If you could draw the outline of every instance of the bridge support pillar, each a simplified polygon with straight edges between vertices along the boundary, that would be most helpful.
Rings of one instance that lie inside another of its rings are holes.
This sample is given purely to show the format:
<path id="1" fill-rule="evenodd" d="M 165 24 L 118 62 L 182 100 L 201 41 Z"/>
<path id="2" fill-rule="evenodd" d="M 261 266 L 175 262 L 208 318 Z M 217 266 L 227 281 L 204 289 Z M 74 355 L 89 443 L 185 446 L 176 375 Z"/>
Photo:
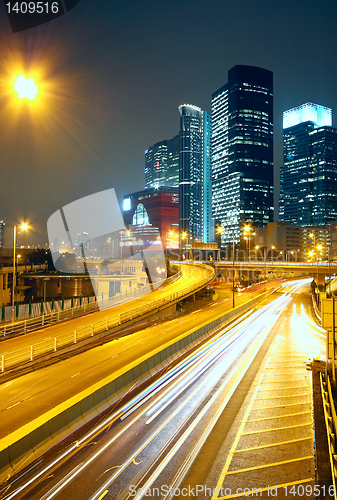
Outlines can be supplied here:
<path id="1" fill-rule="evenodd" d="M 323 273 L 318 273 L 318 283 L 316 284 L 321 285 L 325 285 L 325 274 Z M 317 281 L 317 273 L 315 276 L 315 281 Z"/>

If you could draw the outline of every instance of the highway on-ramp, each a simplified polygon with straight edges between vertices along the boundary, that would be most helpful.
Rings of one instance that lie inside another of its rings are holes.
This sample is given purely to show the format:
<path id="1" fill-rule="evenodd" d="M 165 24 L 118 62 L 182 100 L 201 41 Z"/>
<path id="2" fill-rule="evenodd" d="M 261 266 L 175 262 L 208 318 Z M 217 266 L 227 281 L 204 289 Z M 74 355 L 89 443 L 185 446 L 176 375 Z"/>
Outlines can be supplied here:
<path id="1" fill-rule="evenodd" d="M 30 360 L 49 352 L 58 351 L 62 348 L 79 342 L 83 339 L 90 339 L 96 332 L 109 331 L 114 326 L 118 325 L 120 316 L 127 321 L 131 310 L 135 311 L 133 318 L 140 318 L 148 312 L 150 308 L 154 310 L 162 305 L 165 299 L 165 304 L 173 303 L 191 293 L 191 289 L 197 289 L 212 279 L 214 271 L 210 266 L 181 265 L 182 274 L 179 279 L 161 287 L 154 291 L 132 301 L 100 311 L 93 312 L 87 315 L 75 318 L 66 322 L 52 325 L 53 326 L 0 342 L 0 369 L 3 362 L 3 371 L 19 364 Z"/>

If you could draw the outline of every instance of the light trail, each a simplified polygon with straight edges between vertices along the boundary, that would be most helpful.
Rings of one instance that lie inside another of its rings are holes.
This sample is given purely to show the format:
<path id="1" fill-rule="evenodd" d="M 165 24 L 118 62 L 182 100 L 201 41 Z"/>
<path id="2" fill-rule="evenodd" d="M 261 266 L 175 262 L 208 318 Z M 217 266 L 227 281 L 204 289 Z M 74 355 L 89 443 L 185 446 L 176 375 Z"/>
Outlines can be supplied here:
<path id="1" fill-rule="evenodd" d="M 212 397 L 206 404 L 198 415 L 193 421 L 171 450 L 165 457 L 141 489 L 141 492 L 131 497 L 136 500 L 140 500 L 146 495 L 146 491 L 150 488 L 161 473 L 184 444 L 192 432 L 206 414 L 222 393 L 225 385 L 229 382 L 225 380 Z M 182 469 L 181 467 L 175 477 L 174 485 L 172 489 L 173 493 L 168 493 L 164 498 L 167 500 L 174 498 L 174 490 L 182 481 L 190 465 L 211 431 L 228 402 L 251 363 L 252 359 L 250 359 L 242 369 L 241 376 L 226 398 L 222 402 L 205 430 L 190 454 L 189 459 L 185 460 Z M 270 306 L 270 310 L 264 312 L 265 319 L 269 318 L 269 322 L 260 332 L 260 340 L 254 352 L 253 358 L 281 314 L 289 300 L 287 295 L 280 300 L 276 299 L 277 304 Z M 256 323 L 262 318 L 256 318 Z M 96 500 L 94 498 L 89 500 Z"/>
<path id="2" fill-rule="evenodd" d="M 197 365 L 207 351 L 213 358 L 220 355 L 218 349 L 226 349 L 244 333 L 249 335 L 250 341 L 257 333 L 258 327 L 252 328 L 251 322 L 259 318 L 260 323 L 263 315 L 270 316 L 280 307 L 284 301 L 287 301 L 288 296 L 286 293 L 277 299 L 271 304 L 257 311 L 247 318 L 242 322 L 242 318 L 236 321 L 242 323 L 238 326 L 231 326 L 217 334 L 216 340 L 210 340 L 207 345 L 200 348 L 186 360 L 180 363 L 175 369 L 171 370 L 157 382 L 153 384 L 121 409 L 113 414 L 98 425 L 80 440 L 74 443 L 63 453 L 57 458 L 37 473 L 23 485 L 6 497 L 6 500 L 11 500 L 53 468 L 59 463 L 72 455 L 94 436 L 120 418 L 133 406 L 139 407 L 150 399 L 149 403 L 150 407 L 154 406 L 162 398 L 159 394 L 156 399 L 152 397 L 178 377 L 183 377 L 186 381 L 186 370 L 193 370 L 195 365 Z M 89 457 L 81 466 L 77 465 L 69 474 L 58 483 L 57 488 L 42 497 L 46 500 L 53 498 L 59 492 L 85 468 L 111 445 L 128 429 L 138 420 L 140 419 L 149 408 L 144 409 L 121 430 L 96 452 Z M 200 374 L 204 372 L 205 363 L 202 368 L 198 367 Z M 236 355 L 240 354 L 242 347 L 238 347 Z M 233 361 L 224 367 L 226 371 L 233 362 Z M 181 385 L 179 394 L 176 394 L 175 399 L 183 390 Z M 176 385 L 180 383 L 179 379 L 175 384 Z M 225 331 L 229 337 L 224 336 Z M 236 334 L 236 338 L 230 339 Z M 212 360 L 207 363 L 212 364 Z M 170 387 L 167 391 L 171 391 Z"/>
<path id="3" fill-rule="evenodd" d="M 307 346 L 308 353 L 310 357 L 314 358 L 318 358 L 320 355 L 321 346 L 320 342 L 316 339 L 312 337 L 312 333 L 327 338 L 309 326 L 304 317 L 299 317 L 296 310 L 296 303 L 293 306 L 293 315 L 291 319 L 291 326 L 294 332 L 299 339 L 302 345 Z"/>
<path id="4" fill-rule="evenodd" d="M 188 404 L 188 403 L 213 376 L 212 372 L 203 382 L 199 384 L 184 402 L 172 413 L 170 415 L 150 437 L 128 458 L 121 467 L 123 467 L 123 470 L 145 449 L 166 426 L 181 410 L 185 406 Z M 99 495 L 110 486 L 113 481 L 119 476 L 122 471 L 120 468 L 115 474 L 106 481 L 103 485 L 89 500 L 98 500 Z M 236 370 L 227 378 L 227 383 L 234 374 Z M 41 500 L 49 500 L 49 498 L 47 499 L 42 498 Z"/>
<path id="5" fill-rule="evenodd" d="M 156 394 L 173 379 L 179 376 L 181 370 L 182 370 L 198 356 L 198 352 L 191 355 L 185 360 L 179 363 L 177 367 L 171 370 L 148 388 L 142 391 L 140 395 L 134 398 L 120 410 L 105 419 L 99 424 L 98 424 L 82 438 L 74 443 L 55 459 L 24 484 L 9 495 L 4 498 L 4 500 L 10 500 L 14 498 L 24 490 L 26 489 L 53 468 L 59 463 L 63 462 L 66 458 L 70 457 L 91 439 L 105 428 L 111 425 L 120 418 L 122 419 L 127 410 L 135 404 L 138 408 L 150 399 Z M 233 326 L 231 325 L 219 332 L 218 336 Z M 236 320 L 235 320 L 233 324 L 239 323 L 242 319 L 242 317 Z M 248 316 L 252 312 L 248 311 L 244 316 Z M 139 419 L 142 415 L 141 413 L 138 417 Z M 154 400 L 153 404 L 157 401 L 158 400 Z M 132 423 L 137 420 L 136 418 Z"/>
<path id="6" fill-rule="evenodd" d="M 315 332 L 316 334 L 326 338 L 326 330 L 317 324 L 308 317 L 305 311 L 304 306 L 305 305 L 301 304 L 301 310 L 302 314 L 306 321 L 315 327 L 315 329 L 319 330 L 320 332 L 324 332 L 324 334 L 323 335 L 317 332 Z"/>

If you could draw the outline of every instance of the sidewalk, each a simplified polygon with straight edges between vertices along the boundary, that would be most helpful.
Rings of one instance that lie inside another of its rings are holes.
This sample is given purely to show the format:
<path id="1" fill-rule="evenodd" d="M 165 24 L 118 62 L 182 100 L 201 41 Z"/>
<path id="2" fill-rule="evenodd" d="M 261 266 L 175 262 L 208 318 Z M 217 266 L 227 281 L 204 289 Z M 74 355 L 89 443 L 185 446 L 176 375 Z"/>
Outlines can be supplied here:
<path id="1" fill-rule="evenodd" d="M 306 368 L 310 354 L 308 345 L 301 336 L 303 332 L 292 329 L 291 305 L 282 318 L 274 339 L 269 348 L 247 398 L 247 407 L 231 447 L 226 463 L 222 465 L 222 470 L 217 486 L 221 493 L 212 499 L 246 498 L 253 495 L 263 498 L 275 497 L 279 500 L 303 497 L 314 500 L 317 481 L 315 466 L 312 374 Z M 233 492 L 242 491 L 242 495 Z"/>

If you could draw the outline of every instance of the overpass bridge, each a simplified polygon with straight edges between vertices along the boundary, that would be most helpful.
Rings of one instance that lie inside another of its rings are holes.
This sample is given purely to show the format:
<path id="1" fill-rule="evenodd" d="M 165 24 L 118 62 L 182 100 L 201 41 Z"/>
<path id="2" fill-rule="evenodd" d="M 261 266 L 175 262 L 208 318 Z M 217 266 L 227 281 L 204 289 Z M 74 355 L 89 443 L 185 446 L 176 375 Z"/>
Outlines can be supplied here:
<path id="1" fill-rule="evenodd" d="M 260 276 L 267 277 L 292 277 L 306 274 L 313 277 L 319 284 L 324 284 L 326 276 L 337 274 L 337 262 L 330 262 L 324 261 L 311 263 L 305 262 L 269 261 L 236 261 L 223 260 L 219 261 L 213 261 L 212 264 L 215 268 L 217 277 L 221 276 L 231 282 L 234 276 L 237 280 L 245 273 L 249 276 L 256 278 Z M 195 261 L 197 263 L 201 261 Z"/>

